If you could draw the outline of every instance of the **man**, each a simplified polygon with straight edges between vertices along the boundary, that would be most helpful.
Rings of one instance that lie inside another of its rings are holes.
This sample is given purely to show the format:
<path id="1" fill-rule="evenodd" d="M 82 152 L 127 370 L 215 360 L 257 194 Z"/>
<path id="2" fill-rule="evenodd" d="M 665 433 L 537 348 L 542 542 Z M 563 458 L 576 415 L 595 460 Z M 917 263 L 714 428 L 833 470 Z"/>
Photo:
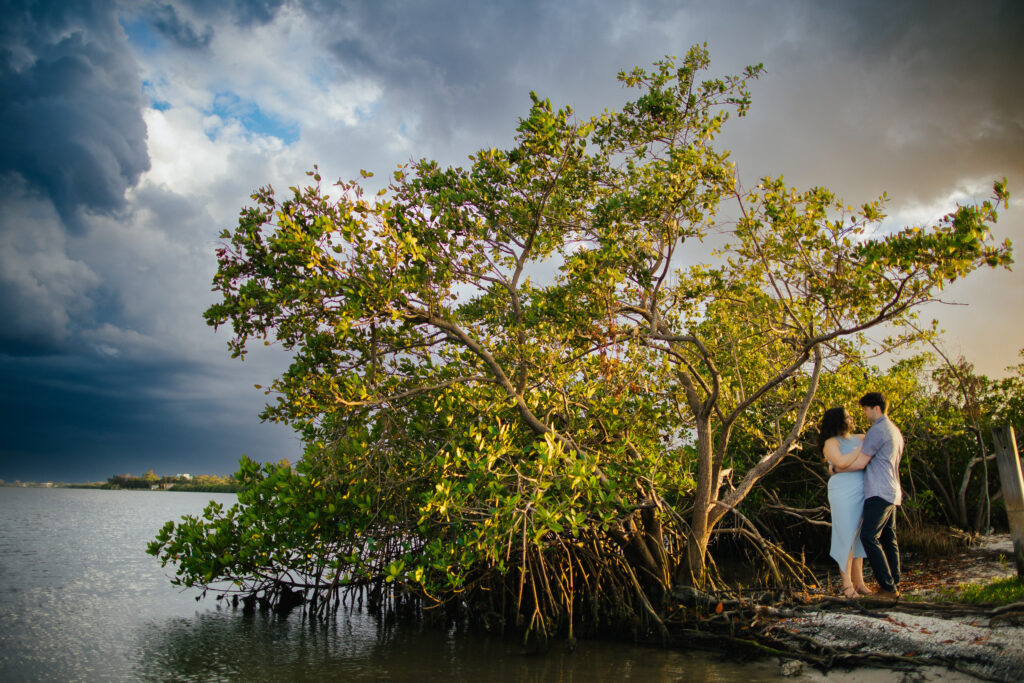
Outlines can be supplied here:
<path id="1" fill-rule="evenodd" d="M 880 598 L 899 599 L 900 565 L 899 551 L 895 528 L 897 508 L 902 503 L 899 470 L 904 444 L 901 432 L 887 417 L 888 402 L 880 392 L 869 392 L 858 401 L 871 426 L 865 436 L 861 449 L 862 453 L 871 458 L 865 467 L 864 490 L 865 500 L 860 538 L 880 589 L 875 596 Z"/>

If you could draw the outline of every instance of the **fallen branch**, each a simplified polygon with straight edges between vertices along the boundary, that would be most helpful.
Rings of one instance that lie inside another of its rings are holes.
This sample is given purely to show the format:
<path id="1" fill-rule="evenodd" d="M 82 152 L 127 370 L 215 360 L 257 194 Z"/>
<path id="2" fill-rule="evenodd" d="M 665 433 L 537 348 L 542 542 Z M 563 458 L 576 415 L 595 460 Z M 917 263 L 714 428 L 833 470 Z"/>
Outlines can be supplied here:
<path id="1" fill-rule="evenodd" d="M 831 521 L 815 519 L 811 515 L 823 515 L 828 516 L 829 512 L 829 508 L 822 506 L 814 508 L 794 508 L 779 504 L 764 504 L 761 509 L 764 510 L 774 510 L 790 516 L 796 517 L 809 524 L 831 528 Z"/>
<path id="2" fill-rule="evenodd" d="M 998 622 L 1005 621 L 1016 621 L 1017 618 L 1024 618 L 1024 602 L 1018 602 L 992 609 L 987 613 L 990 617 L 989 626 L 994 627 Z"/>

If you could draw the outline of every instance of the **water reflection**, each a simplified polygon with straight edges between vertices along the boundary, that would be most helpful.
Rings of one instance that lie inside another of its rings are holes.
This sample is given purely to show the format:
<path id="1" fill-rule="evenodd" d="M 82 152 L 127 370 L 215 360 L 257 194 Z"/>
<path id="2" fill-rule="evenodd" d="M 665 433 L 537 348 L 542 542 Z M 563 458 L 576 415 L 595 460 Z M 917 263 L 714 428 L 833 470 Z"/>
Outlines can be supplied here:
<path id="1" fill-rule="evenodd" d="M 691 681 L 702 682 L 778 680 L 777 665 L 771 662 L 738 664 L 699 654 L 638 647 L 617 643 L 583 641 L 572 654 L 557 646 L 546 655 L 523 655 L 514 640 L 408 626 L 384 627 L 377 620 L 358 613 L 342 614 L 332 623 L 310 622 L 297 613 L 285 620 L 268 613 L 243 615 L 240 610 L 225 609 L 147 626 L 139 635 L 140 648 L 134 674 L 142 680 L 169 681 L 243 680 L 248 681 L 435 681 L 509 681 L 579 683 L 597 681 Z"/>

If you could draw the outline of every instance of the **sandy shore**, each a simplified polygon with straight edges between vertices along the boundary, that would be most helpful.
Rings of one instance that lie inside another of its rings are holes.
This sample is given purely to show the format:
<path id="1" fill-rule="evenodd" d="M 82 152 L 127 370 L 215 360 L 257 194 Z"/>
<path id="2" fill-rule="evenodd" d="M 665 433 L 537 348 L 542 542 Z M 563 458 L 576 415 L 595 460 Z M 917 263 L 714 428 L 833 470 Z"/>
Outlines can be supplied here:
<path id="1" fill-rule="evenodd" d="M 977 680 L 1024 681 L 1024 626 L 1000 620 L 993 624 L 984 616 L 925 616 L 897 604 L 890 606 L 875 603 L 860 611 L 838 612 L 833 609 L 823 609 L 780 620 L 775 628 L 809 636 L 822 643 L 839 648 L 854 648 L 857 652 L 921 657 L 955 663 L 956 669 L 930 668 L 912 672 L 858 670 L 846 673 L 834 671 L 828 674 L 827 680 L 856 681 Z M 938 588 L 1016 575 L 1016 568 L 1005 559 L 1012 556 L 1012 545 L 1008 535 L 987 537 L 961 556 L 930 562 L 908 560 L 902 588 L 905 594 L 925 597 Z M 802 675 L 811 680 L 821 675 L 805 666 Z"/>
<path id="2" fill-rule="evenodd" d="M 1024 680 L 1024 627 L 1002 625 L 990 626 L 985 619 L 949 619 L 916 615 L 896 609 L 874 610 L 876 616 L 824 612 L 786 620 L 778 626 L 802 633 L 829 645 L 846 648 L 854 648 L 861 653 L 871 652 L 957 661 L 958 666 L 984 679 L 1015 681 Z M 956 672 L 942 669 L 943 677 Z M 963 681 L 972 679 L 961 674 Z"/>

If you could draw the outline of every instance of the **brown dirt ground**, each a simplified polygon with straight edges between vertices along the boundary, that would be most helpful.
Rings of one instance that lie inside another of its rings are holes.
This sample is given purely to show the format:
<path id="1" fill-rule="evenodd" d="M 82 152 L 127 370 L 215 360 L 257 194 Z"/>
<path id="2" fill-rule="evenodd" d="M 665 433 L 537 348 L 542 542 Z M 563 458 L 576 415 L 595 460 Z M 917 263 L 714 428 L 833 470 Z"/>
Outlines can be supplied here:
<path id="1" fill-rule="evenodd" d="M 923 595 L 941 588 L 952 588 L 964 583 L 979 583 L 1016 575 L 1016 569 L 1013 559 L 1013 549 L 1010 534 L 996 534 L 979 538 L 972 546 L 961 552 L 949 557 L 927 557 L 908 554 L 903 557 L 903 575 L 900 588 L 905 593 Z"/>

